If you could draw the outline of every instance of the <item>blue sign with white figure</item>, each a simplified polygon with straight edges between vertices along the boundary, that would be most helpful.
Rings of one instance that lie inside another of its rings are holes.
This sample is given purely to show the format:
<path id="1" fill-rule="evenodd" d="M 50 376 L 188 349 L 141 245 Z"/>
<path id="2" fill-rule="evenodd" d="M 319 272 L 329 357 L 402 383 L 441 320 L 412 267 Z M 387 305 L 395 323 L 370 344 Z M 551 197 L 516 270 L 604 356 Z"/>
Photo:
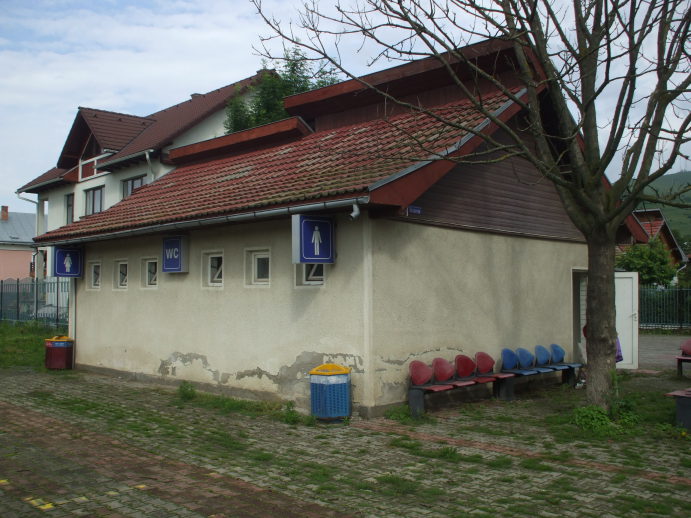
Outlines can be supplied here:
<path id="1" fill-rule="evenodd" d="M 298 215 L 294 215 L 292 220 L 293 234 L 293 263 L 335 263 L 334 223 L 333 219 L 329 217 Z"/>
<path id="2" fill-rule="evenodd" d="M 162 271 L 168 273 L 185 273 L 188 271 L 187 262 L 187 240 L 185 236 L 176 236 L 172 237 L 164 238 L 163 243 L 162 266 Z"/>
<path id="3" fill-rule="evenodd" d="M 55 247 L 54 251 L 53 262 L 53 275 L 57 277 L 65 277 L 78 278 L 82 276 L 83 253 L 81 249 Z"/>

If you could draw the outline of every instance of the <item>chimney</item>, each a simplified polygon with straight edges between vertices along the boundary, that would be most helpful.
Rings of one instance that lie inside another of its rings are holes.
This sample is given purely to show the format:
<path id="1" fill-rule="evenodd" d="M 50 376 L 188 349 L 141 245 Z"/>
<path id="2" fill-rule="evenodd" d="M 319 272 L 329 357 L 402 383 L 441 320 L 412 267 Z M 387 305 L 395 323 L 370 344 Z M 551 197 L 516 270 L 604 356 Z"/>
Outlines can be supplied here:
<path id="1" fill-rule="evenodd" d="M 8 206 L 4 205 L 1 208 L 1 215 L 0 219 L 3 221 L 8 221 L 9 219 L 9 210 Z"/>

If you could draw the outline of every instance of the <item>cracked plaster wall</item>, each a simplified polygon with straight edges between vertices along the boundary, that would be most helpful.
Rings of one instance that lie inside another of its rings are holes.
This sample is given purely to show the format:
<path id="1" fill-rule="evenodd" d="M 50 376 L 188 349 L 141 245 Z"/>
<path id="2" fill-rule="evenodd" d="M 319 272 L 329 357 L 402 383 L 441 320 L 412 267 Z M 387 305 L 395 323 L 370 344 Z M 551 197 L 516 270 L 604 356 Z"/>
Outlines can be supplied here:
<path id="1" fill-rule="evenodd" d="M 325 285 L 321 287 L 295 287 L 295 266 L 291 264 L 290 219 L 250 224 L 218 227 L 189 233 L 189 274 L 159 274 L 159 286 L 153 289 L 142 288 L 142 261 L 147 258 L 161 258 L 162 236 L 94 243 L 86 247 L 86 262 L 101 262 L 102 287 L 97 290 L 87 289 L 88 278 L 79 281 L 77 287 L 76 362 L 80 364 L 175 379 L 196 381 L 240 390 L 249 395 L 295 400 L 305 409 L 309 403 L 309 370 L 324 362 L 335 362 L 351 367 L 353 396 L 356 403 L 361 399 L 363 370 L 362 243 L 358 222 L 347 222 L 344 217 L 337 225 L 337 264 L 327 267 Z M 246 282 L 246 252 L 254 249 L 269 249 L 271 257 L 271 286 L 249 286 Z M 224 279 L 222 288 L 203 287 L 202 255 L 210 251 L 224 253 Z M 113 289 L 114 265 L 116 260 L 128 260 L 129 284 L 126 290 Z"/>
<path id="2" fill-rule="evenodd" d="M 407 366 L 411 359 L 430 361 L 437 355 L 452 360 L 460 351 L 471 355 L 482 349 L 497 358 L 502 346 L 529 346 L 553 341 L 571 347 L 571 270 L 588 264 L 584 245 L 457 230 L 362 217 L 354 223 L 339 217 L 337 232 L 337 264 L 328 268 L 325 287 L 295 288 L 295 269 L 290 260 L 290 220 L 218 227 L 189 233 L 190 270 L 189 274 L 161 274 L 157 289 L 141 288 L 141 263 L 144 258 L 161 257 L 161 236 L 90 244 L 86 250 L 86 260 L 102 263 L 102 285 L 99 291 L 86 289 L 86 279 L 77 282 L 77 360 L 79 364 L 162 377 L 168 380 L 187 379 L 234 390 L 241 396 L 293 399 L 303 408 L 309 408 L 309 369 L 331 361 L 352 367 L 353 406 L 378 407 L 401 402 L 406 398 Z M 248 287 L 245 282 L 247 249 L 271 249 L 271 287 Z M 220 289 L 202 287 L 201 254 L 210 251 L 224 252 L 224 287 Z M 128 259 L 130 283 L 126 291 L 112 289 L 114 260 Z"/>

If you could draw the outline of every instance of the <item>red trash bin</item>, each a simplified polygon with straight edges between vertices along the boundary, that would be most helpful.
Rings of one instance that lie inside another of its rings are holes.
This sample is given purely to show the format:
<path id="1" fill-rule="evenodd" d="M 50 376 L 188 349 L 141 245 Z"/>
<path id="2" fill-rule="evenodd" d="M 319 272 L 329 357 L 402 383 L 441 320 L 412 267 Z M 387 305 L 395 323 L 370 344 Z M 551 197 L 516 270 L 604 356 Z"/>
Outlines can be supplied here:
<path id="1" fill-rule="evenodd" d="M 45 340 L 45 367 L 49 369 L 71 369 L 73 365 L 73 356 L 74 340 L 66 336 L 56 336 Z"/>

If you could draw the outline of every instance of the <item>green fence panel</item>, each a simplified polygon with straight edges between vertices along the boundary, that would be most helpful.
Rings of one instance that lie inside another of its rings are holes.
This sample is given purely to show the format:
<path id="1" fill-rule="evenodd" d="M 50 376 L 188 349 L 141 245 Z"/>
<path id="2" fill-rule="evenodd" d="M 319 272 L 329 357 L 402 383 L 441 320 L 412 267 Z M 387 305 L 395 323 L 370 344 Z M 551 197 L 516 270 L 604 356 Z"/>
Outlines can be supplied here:
<path id="1" fill-rule="evenodd" d="M 681 328 L 691 328 L 691 289 L 681 288 L 662 288 L 654 286 L 641 286 L 639 290 L 639 324 L 641 328 Z"/>

